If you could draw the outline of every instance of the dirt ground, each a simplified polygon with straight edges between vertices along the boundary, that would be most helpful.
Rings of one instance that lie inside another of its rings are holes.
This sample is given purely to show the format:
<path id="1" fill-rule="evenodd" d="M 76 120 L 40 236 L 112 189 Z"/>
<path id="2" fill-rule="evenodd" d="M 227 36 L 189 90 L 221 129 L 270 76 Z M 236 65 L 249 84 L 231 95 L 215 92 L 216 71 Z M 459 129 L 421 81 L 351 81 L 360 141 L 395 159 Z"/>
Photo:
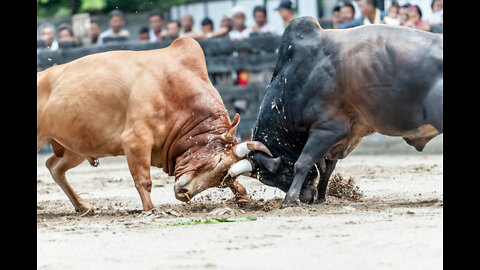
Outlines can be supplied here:
<path id="1" fill-rule="evenodd" d="M 378 153 L 373 155 L 364 147 L 338 163 L 326 203 L 316 205 L 305 205 L 295 208 L 279 209 L 284 195 L 282 191 L 266 186 L 254 179 L 241 176 L 239 181 L 247 190 L 252 202 L 239 208 L 232 200 L 233 195 L 229 189 L 210 189 L 198 195 L 188 205 L 176 200 L 173 191 L 174 179 L 164 174 L 162 170 L 152 167 L 151 172 L 153 184 L 152 199 L 157 211 L 156 215 L 141 217 L 141 202 L 132 180 L 124 157 L 102 158 L 97 169 L 85 162 L 66 174 L 72 186 L 82 197 L 95 206 L 94 215 L 78 217 L 65 194 L 54 182 L 43 163 L 49 155 L 37 155 L 37 269 L 310 269 L 441 269 L 443 264 L 443 155 L 437 151 L 398 153 Z M 256 217 L 256 221 L 171 226 L 176 222 L 209 217 Z"/>

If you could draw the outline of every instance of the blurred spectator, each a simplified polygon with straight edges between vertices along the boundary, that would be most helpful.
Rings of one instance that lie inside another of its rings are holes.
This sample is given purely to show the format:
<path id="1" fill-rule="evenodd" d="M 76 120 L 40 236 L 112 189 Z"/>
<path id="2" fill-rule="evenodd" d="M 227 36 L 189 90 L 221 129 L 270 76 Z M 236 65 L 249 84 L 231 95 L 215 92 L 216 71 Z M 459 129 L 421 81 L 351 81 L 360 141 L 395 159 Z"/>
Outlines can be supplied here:
<path id="1" fill-rule="evenodd" d="M 66 42 L 74 42 L 75 40 L 73 36 L 73 31 L 69 24 L 62 24 L 58 27 L 58 31 L 57 33 L 58 39 L 57 39 L 59 43 Z"/>
<path id="2" fill-rule="evenodd" d="M 158 10 L 154 10 L 149 13 L 148 18 L 150 30 L 149 28 L 149 34 L 150 42 L 154 42 L 162 39 L 162 36 L 164 33 L 163 29 L 165 21 L 163 13 Z"/>
<path id="3" fill-rule="evenodd" d="M 223 36 L 227 36 L 228 38 L 228 34 L 232 28 L 231 20 L 227 17 L 222 18 L 222 23 L 219 29 L 218 30 L 214 30 L 213 21 L 209 18 L 207 17 L 202 20 L 201 25 L 201 32 L 197 32 L 193 31 L 187 35 L 189 36 L 196 39 L 203 39 Z"/>
<path id="4" fill-rule="evenodd" d="M 332 22 L 332 27 L 333 29 L 337 29 L 339 24 L 341 23 L 340 20 L 340 5 L 335 5 L 333 9 L 332 10 L 332 16 L 331 14 Z"/>
<path id="5" fill-rule="evenodd" d="M 355 9 L 353 5 L 349 1 L 345 1 L 340 7 L 339 14 L 340 23 L 343 23 L 348 22 L 354 19 L 355 13 Z"/>
<path id="6" fill-rule="evenodd" d="M 291 20 L 292 21 L 295 17 L 295 10 L 291 1 L 289 0 L 281 0 L 280 4 L 279 5 L 275 10 L 278 11 L 283 21 L 284 25 L 285 28 Z"/>
<path id="7" fill-rule="evenodd" d="M 383 22 L 388 25 L 400 25 L 401 22 L 400 19 L 399 11 L 400 7 L 397 2 L 393 2 L 389 8 L 388 11 L 388 16 L 385 16 Z"/>
<path id="8" fill-rule="evenodd" d="M 400 17 L 401 25 L 404 25 L 408 20 L 408 9 L 410 6 L 410 4 L 408 3 L 406 4 L 405 4 L 399 8 L 399 13 Z"/>
<path id="9" fill-rule="evenodd" d="M 172 21 L 168 21 L 166 27 L 166 35 L 162 38 L 165 40 L 173 40 L 177 39 L 180 35 L 181 28 L 181 24 L 180 21 L 176 20 L 170 20 Z"/>
<path id="10" fill-rule="evenodd" d="M 181 32 L 181 36 L 193 34 L 195 34 L 193 30 L 194 23 L 194 19 L 192 15 L 188 14 L 185 14 L 181 19 L 181 25 L 182 27 Z"/>
<path id="11" fill-rule="evenodd" d="M 253 10 L 253 16 L 256 24 L 251 27 L 251 32 L 259 33 L 262 34 L 266 33 L 275 34 L 276 30 L 271 26 L 267 24 L 267 11 L 265 7 L 261 6 L 255 6 Z"/>
<path id="12" fill-rule="evenodd" d="M 426 20 L 430 25 L 436 25 L 443 24 L 443 0 L 433 0 L 431 4 L 432 12 L 431 16 Z"/>
<path id="13" fill-rule="evenodd" d="M 338 28 L 342 29 L 354 27 L 362 25 L 376 24 L 380 24 L 383 19 L 383 15 L 381 11 L 377 7 L 376 0 L 358 0 L 357 2 L 362 15 L 360 18 L 352 20 L 352 21 L 339 24 Z"/>
<path id="14" fill-rule="evenodd" d="M 231 12 L 232 16 L 232 24 L 233 28 L 229 33 L 229 38 L 232 40 L 241 40 L 245 39 L 249 37 L 251 31 L 249 27 L 248 29 L 245 24 L 246 16 L 243 8 L 239 6 L 235 6 L 232 10 Z"/>
<path id="15" fill-rule="evenodd" d="M 149 32 L 150 31 L 148 27 L 144 26 L 145 27 L 140 28 L 138 38 L 138 40 L 143 41 L 150 41 Z"/>
<path id="16" fill-rule="evenodd" d="M 117 9 L 113 10 L 109 13 L 109 29 L 101 33 L 98 38 L 97 44 L 104 44 L 103 39 L 107 37 L 125 37 L 129 38 L 130 34 L 128 30 L 124 29 L 123 28 L 125 24 L 124 16 L 123 12 Z"/>
<path id="17" fill-rule="evenodd" d="M 422 20 L 422 13 L 420 7 L 417 5 L 411 5 L 408 9 L 408 21 L 404 24 L 405 26 L 426 31 L 430 31 L 430 26 L 427 22 Z"/>
<path id="18" fill-rule="evenodd" d="M 203 35 L 208 38 L 211 37 L 212 34 L 214 30 L 213 22 L 210 18 L 206 17 L 201 22 L 201 30 Z"/>
<path id="19" fill-rule="evenodd" d="M 233 21 L 230 17 L 226 16 L 223 16 L 222 21 L 221 19 L 220 27 L 228 29 L 228 31 L 231 31 L 233 28 Z"/>
<path id="20" fill-rule="evenodd" d="M 40 36 L 40 40 L 43 41 L 46 48 L 52 50 L 57 50 L 58 48 L 58 43 L 55 39 L 55 28 L 53 24 L 49 23 L 43 23 L 39 28 Z"/>
<path id="21" fill-rule="evenodd" d="M 100 35 L 101 31 L 100 27 L 99 26 L 98 21 L 94 20 L 91 20 L 90 23 L 91 42 L 91 44 L 93 44 L 97 43 L 99 35 Z"/>

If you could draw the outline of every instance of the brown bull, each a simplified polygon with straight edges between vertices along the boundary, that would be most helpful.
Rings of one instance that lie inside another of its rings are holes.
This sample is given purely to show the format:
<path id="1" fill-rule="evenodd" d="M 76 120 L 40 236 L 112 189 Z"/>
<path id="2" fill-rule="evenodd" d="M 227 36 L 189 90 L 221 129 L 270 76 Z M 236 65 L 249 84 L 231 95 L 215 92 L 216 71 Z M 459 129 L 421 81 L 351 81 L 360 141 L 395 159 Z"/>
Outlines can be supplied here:
<path id="1" fill-rule="evenodd" d="M 150 196 L 151 189 L 150 166 L 158 167 L 177 179 L 174 188 L 176 199 L 187 201 L 200 192 L 210 187 L 229 186 L 238 201 L 249 200 L 245 189 L 235 180 L 237 175 L 252 169 L 251 164 L 244 158 L 250 150 L 260 150 L 272 156 L 263 144 L 256 142 L 238 143 L 235 134 L 240 119 L 237 114 L 231 123 L 220 95 L 210 82 L 202 49 L 193 38 L 179 38 L 167 48 L 147 51 L 113 51 L 86 56 L 66 64 L 55 66 L 37 74 L 37 153 L 47 141 L 51 142 L 54 154 L 45 162 L 55 181 L 64 191 L 78 212 L 92 211 L 92 206 L 80 198 L 66 181 L 65 172 L 77 166 L 86 159 L 94 166 L 98 165 L 98 158 L 109 156 L 125 155 L 133 179 L 142 201 L 144 211 L 151 211 L 153 207 Z"/>

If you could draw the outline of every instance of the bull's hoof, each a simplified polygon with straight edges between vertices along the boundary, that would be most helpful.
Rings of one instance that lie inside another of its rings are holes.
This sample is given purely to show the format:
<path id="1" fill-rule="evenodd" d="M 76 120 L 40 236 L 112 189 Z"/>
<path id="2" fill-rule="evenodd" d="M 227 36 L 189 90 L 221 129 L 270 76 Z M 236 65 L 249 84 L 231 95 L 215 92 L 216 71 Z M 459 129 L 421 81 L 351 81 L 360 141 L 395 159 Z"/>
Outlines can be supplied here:
<path id="1" fill-rule="evenodd" d="M 154 208 L 151 210 L 147 211 L 143 210 L 138 216 L 139 218 L 146 217 L 156 217 L 158 214 L 157 210 Z"/>
<path id="2" fill-rule="evenodd" d="M 240 198 L 235 200 L 236 204 L 240 207 L 246 206 L 250 201 L 250 199 L 248 198 Z"/>
<path id="3" fill-rule="evenodd" d="M 315 204 L 320 204 L 325 202 L 327 200 L 324 198 L 320 198 L 316 200 L 315 199 Z"/>
<path id="4" fill-rule="evenodd" d="M 299 199 L 295 199 L 297 200 L 285 200 L 282 205 L 281 208 L 282 209 L 290 207 L 296 207 L 301 205 L 301 203 Z"/>
<path id="5" fill-rule="evenodd" d="M 301 202 L 311 204 L 315 203 L 317 200 L 317 195 L 318 193 L 316 187 L 313 186 L 313 185 L 308 188 L 302 190 L 299 197 Z"/>
<path id="6" fill-rule="evenodd" d="M 75 208 L 77 209 L 75 209 L 77 213 L 80 213 L 80 216 L 91 216 L 95 214 L 94 211 L 93 206 L 89 204 L 84 204 L 86 205 L 82 205 Z"/>

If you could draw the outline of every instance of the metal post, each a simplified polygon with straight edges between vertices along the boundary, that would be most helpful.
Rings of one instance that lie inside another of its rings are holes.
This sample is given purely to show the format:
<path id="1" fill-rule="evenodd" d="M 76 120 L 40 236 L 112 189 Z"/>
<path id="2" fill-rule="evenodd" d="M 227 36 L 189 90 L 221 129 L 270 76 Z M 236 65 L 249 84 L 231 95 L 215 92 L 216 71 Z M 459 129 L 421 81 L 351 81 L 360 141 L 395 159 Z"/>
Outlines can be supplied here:
<path id="1" fill-rule="evenodd" d="M 208 2 L 206 1 L 203 2 L 204 6 L 204 18 L 208 17 Z"/>

